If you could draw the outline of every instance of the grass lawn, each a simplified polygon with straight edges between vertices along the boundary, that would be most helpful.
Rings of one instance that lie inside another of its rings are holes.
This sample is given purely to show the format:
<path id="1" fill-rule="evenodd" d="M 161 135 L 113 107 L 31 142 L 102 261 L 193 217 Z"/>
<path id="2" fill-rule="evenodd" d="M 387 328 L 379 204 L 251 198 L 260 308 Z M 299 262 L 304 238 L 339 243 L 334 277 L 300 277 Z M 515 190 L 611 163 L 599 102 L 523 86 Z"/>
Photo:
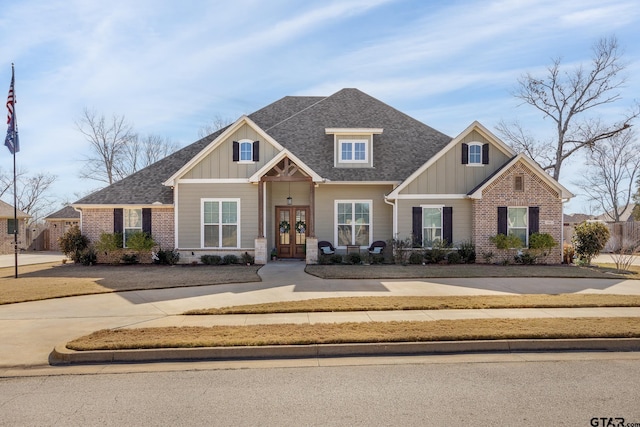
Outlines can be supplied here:
<path id="1" fill-rule="evenodd" d="M 79 295 L 137 290 L 247 282 L 258 282 L 262 279 L 256 274 L 260 266 L 246 266 L 236 265 L 228 266 L 182 265 L 172 266 L 150 265 L 132 265 L 112 266 L 108 265 L 86 266 L 72 264 L 50 263 L 19 267 L 19 277 L 14 279 L 14 267 L 0 268 L 0 304 L 6 304 Z"/>
<path id="2" fill-rule="evenodd" d="M 366 279 L 433 278 L 462 278 L 485 277 L 548 277 L 571 278 L 616 278 L 635 279 L 640 278 L 637 269 L 626 273 L 615 271 L 615 266 L 608 264 L 602 268 L 598 267 L 583 267 L 563 265 L 509 265 L 465 264 L 443 265 L 384 265 L 307 265 L 305 271 L 309 274 L 326 279 Z"/>
<path id="3" fill-rule="evenodd" d="M 524 295 L 493 295 L 471 296 L 410 296 L 364 297 L 346 297 L 326 298 L 235 306 L 229 307 L 194 310 L 184 313 L 191 315 L 257 314 L 274 313 L 361 311 L 412 310 L 465 309 L 500 308 L 553 308 L 568 307 L 572 308 L 587 307 L 640 307 L 640 295 L 579 294 L 560 294 L 556 295 L 538 294 Z"/>
<path id="4" fill-rule="evenodd" d="M 67 348 L 74 350 L 110 350 L 121 349 L 240 346 L 383 342 L 401 342 L 500 339 L 607 338 L 640 337 L 640 323 L 637 318 L 546 318 L 542 319 L 485 319 L 445 320 L 426 322 L 378 322 L 360 323 L 261 325 L 246 326 L 178 327 L 102 330 L 68 343 Z"/>

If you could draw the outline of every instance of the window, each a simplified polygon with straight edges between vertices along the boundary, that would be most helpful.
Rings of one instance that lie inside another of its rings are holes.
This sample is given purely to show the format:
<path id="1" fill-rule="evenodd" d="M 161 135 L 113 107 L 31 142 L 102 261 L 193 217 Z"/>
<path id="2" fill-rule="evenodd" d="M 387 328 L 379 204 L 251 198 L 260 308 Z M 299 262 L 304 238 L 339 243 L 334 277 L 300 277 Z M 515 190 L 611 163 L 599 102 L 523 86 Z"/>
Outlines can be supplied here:
<path id="1" fill-rule="evenodd" d="M 471 164 L 481 164 L 482 156 L 481 150 L 481 146 L 477 144 L 474 144 L 469 146 L 469 159 L 468 163 Z"/>
<path id="2" fill-rule="evenodd" d="M 238 222 L 239 200 L 235 199 L 208 199 L 202 201 L 202 247 L 209 248 L 232 248 L 239 247 L 239 226 Z"/>
<path id="3" fill-rule="evenodd" d="M 127 248 L 127 242 L 132 233 L 138 232 L 142 232 L 142 209 L 123 209 L 124 221 L 124 243 L 124 247 Z"/>
<path id="4" fill-rule="evenodd" d="M 527 246 L 528 228 L 528 207 L 509 207 L 507 210 L 507 235 L 513 234 L 519 237 L 523 243 L 524 246 Z"/>
<path id="5" fill-rule="evenodd" d="M 18 234 L 19 232 L 19 228 L 16 228 L 15 225 L 14 221 L 16 221 L 12 218 L 8 219 L 7 220 L 7 234 L 12 235 L 13 235 L 15 230 L 18 230 Z"/>
<path id="6" fill-rule="evenodd" d="M 423 247 L 432 247 L 434 242 L 442 239 L 442 208 L 438 207 L 422 207 L 423 216 L 422 223 L 423 224 L 422 237 Z"/>
<path id="7" fill-rule="evenodd" d="M 233 141 L 232 152 L 232 160 L 235 162 L 247 163 L 251 163 L 259 161 L 259 141 L 243 140 L 238 141 Z"/>
<path id="8" fill-rule="evenodd" d="M 340 162 L 364 163 L 368 161 L 368 157 L 367 148 L 368 142 L 365 140 L 340 140 Z"/>
<path id="9" fill-rule="evenodd" d="M 248 141 L 242 141 L 244 142 L 240 142 L 240 161 L 246 161 L 250 162 L 253 161 L 253 143 Z"/>
<path id="10" fill-rule="evenodd" d="M 336 201 L 336 221 L 337 227 L 336 231 L 337 235 L 336 239 L 338 246 L 357 245 L 357 246 L 366 247 L 370 245 L 371 213 L 371 201 Z"/>

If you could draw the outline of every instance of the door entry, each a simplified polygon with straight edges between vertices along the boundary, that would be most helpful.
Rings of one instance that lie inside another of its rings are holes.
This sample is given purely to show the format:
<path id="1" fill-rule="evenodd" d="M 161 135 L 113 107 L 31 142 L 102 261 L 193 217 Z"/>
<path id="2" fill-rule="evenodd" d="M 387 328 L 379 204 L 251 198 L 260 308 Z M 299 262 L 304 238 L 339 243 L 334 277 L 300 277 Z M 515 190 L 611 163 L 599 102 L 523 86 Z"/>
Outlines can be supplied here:
<path id="1" fill-rule="evenodd" d="M 277 256 L 281 258 L 305 258 L 305 249 L 307 225 L 309 210 L 309 206 L 278 206 L 276 209 L 276 242 Z"/>

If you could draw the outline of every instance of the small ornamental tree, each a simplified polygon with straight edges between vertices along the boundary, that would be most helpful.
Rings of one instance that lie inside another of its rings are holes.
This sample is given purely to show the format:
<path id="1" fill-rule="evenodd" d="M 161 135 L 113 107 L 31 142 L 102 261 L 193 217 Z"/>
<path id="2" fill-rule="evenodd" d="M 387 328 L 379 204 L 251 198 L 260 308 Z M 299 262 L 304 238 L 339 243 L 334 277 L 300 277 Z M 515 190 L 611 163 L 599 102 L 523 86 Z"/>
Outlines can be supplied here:
<path id="1" fill-rule="evenodd" d="M 89 245 L 89 241 L 87 237 L 82 234 L 78 226 L 73 226 L 61 237 L 59 239 L 59 243 L 61 251 L 75 262 L 79 262 L 83 252 Z"/>
<path id="2" fill-rule="evenodd" d="M 575 225 L 573 241 L 575 252 L 579 258 L 589 264 L 593 258 L 599 254 L 601 250 L 605 247 L 610 236 L 610 233 L 606 225 L 600 222 L 584 222 L 576 226 Z"/>

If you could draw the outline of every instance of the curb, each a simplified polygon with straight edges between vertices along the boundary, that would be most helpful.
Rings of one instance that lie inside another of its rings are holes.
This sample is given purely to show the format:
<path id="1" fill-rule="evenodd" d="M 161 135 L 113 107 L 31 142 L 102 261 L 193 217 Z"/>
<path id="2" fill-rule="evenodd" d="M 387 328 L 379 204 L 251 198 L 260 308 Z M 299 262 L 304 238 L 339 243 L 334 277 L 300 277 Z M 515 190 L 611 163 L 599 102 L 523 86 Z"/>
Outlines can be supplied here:
<path id="1" fill-rule="evenodd" d="M 65 345 L 56 346 L 49 357 L 50 365 L 93 364 L 167 362 L 279 359 L 384 356 L 406 356 L 489 352 L 494 353 L 574 351 L 604 351 L 617 352 L 640 351 L 640 338 L 595 338 L 593 339 L 550 339 L 528 340 L 490 340 L 390 343 L 334 344 L 233 347 L 176 348 L 156 349 L 78 351 L 67 349 Z"/>

